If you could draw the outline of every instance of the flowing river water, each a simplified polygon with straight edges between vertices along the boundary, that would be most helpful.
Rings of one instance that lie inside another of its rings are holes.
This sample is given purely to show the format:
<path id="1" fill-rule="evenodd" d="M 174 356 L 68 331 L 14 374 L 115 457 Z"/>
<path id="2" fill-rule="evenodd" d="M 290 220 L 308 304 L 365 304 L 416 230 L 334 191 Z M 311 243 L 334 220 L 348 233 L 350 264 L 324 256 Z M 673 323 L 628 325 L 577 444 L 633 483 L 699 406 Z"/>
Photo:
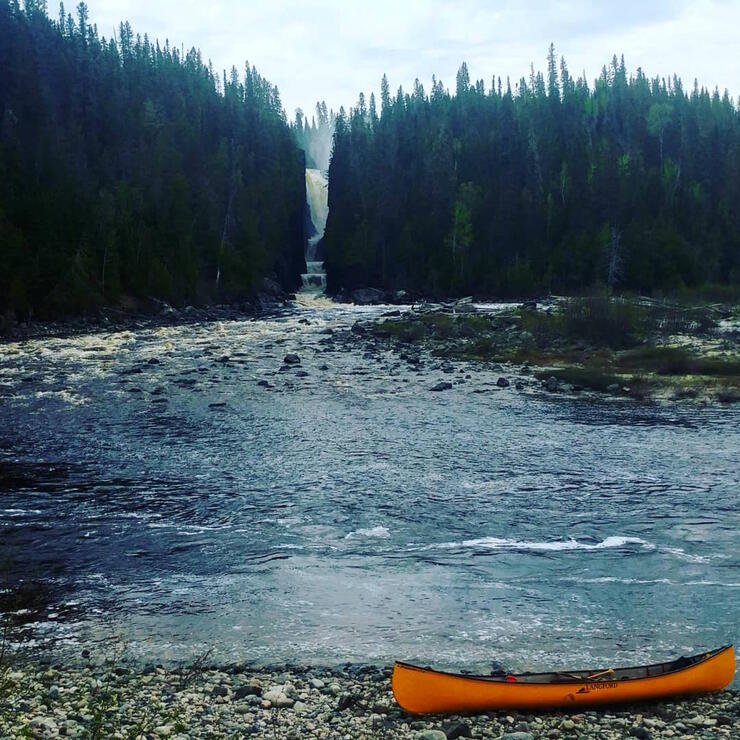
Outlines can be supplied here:
<path id="1" fill-rule="evenodd" d="M 740 409 L 686 405 L 639 405 L 626 400 L 598 401 L 495 388 L 500 370 L 455 366 L 460 383 L 442 394 L 428 391 L 442 376 L 428 364 L 419 371 L 387 351 L 368 357 L 335 344 L 328 334 L 383 311 L 309 300 L 284 316 L 0 345 L 0 551 L 8 572 L 48 588 L 48 602 L 29 620 L 32 640 L 74 653 L 84 646 L 120 643 L 141 660 L 179 660 L 212 646 L 218 659 L 310 663 L 405 660 L 487 670 L 496 662 L 515 669 L 556 664 L 578 667 L 666 658 L 736 641 L 740 616 L 739 480 Z M 280 372 L 282 358 L 292 351 L 301 355 L 301 368 Z"/>

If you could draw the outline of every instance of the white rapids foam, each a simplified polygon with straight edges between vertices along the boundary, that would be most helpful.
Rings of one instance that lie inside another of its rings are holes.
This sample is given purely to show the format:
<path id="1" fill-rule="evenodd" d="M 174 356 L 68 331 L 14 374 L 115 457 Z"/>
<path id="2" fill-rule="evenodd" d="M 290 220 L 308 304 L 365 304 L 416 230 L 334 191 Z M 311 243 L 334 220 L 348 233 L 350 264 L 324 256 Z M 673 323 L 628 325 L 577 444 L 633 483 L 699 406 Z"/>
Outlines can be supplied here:
<path id="1" fill-rule="evenodd" d="M 637 537 L 623 536 L 609 536 L 599 542 L 593 543 L 579 541 L 573 538 L 555 541 L 530 541 L 506 538 L 488 537 L 421 546 L 411 545 L 409 549 L 422 551 L 429 550 L 442 550 L 471 548 L 497 551 L 524 552 L 556 552 L 579 551 L 597 551 L 624 548 L 628 546 L 638 546 L 640 550 L 664 553 L 686 562 L 697 563 L 704 563 L 716 557 L 726 556 L 709 556 L 688 553 L 680 547 L 660 546 Z"/>
<path id="2" fill-rule="evenodd" d="M 503 538 L 489 537 L 466 540 L 459 542 L 449 542 L 426 546 L 420 549 L 481 548 L 495 550 L 526 551 L 547 551 L 551 552 L 581 550 L 598 550 L 620 548 L 629 545 L 637 545 L 646 550 L 654 550 L 657 546 L 640 538 L 619 536 L 610 536 L 597 543 L 580 542 L 572 538 L 562 541 L 529 541 Z"/>
<path id="3" fill-rule="evenodd" d="M 365 537 L 386 539 L 390 538 L 390 532 L 388 528 L 384 526 L 376 526 L 371 528 L 361 528 L 351 532 L 346 535 L 345 539 L 348 539 L 356 537 Z"/>

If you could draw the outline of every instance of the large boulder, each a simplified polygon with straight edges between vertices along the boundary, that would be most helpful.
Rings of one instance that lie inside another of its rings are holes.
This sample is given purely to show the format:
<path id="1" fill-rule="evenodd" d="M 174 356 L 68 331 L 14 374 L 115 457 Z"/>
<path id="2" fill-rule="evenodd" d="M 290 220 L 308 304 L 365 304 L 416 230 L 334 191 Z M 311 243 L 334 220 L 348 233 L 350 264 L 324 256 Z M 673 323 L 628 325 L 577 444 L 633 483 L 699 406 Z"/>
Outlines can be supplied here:
<path id="1" fill-rule="evenodd" d="M 383 291 L 373 288 L 361 288 L 353 291 L 350 295 L 351 301 L 354 303 L 362 305 L 368 305 L 381 303 L 384 301 L 385 295 Z"/>

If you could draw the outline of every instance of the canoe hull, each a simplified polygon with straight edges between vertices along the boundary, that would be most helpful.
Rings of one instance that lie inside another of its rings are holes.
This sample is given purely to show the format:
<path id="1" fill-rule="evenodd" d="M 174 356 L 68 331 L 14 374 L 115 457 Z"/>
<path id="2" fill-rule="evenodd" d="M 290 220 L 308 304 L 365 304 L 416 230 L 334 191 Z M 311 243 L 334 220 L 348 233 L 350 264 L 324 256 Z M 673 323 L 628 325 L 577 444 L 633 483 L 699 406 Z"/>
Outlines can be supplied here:
<path id="1" fill-rule="evenodd" d="M 670 671 L 662 675 L 622 680 L 535 682 L 508 682 L 487 678 L 439 672 L 402 663 L 395 663 L 392 680 L 393 693 L 400 706 L 410 713 L 481 712 L 499 709 L 546 709 L 584 707 L 618 703 L 647 701 L 672 696 L 705 693 L 720 690 L 732 681 L 735 671 L 734 649 L 730 645 L 687 668 Z"/>

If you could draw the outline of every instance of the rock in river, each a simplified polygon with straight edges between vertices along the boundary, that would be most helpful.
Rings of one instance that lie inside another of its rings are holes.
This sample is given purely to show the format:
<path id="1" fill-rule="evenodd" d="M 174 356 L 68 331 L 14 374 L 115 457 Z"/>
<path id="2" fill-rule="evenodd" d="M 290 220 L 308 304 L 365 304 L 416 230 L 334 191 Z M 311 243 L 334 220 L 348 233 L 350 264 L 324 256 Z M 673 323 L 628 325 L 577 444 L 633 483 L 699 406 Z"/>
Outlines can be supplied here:
<path id="1" fill-rule="evenodd" d="M 443 381 L 438 383 L 429 390 L 437 392 L 452 389 L 452 383 L 445 381 Z"/>
<path id="2" fill-rule="evenodd" d="M 383 291 L 372 288 L 363 288 L 354 290 L 351 294 L 351 299 L 354 303 L 362 305 L 373 304 L 382 302 L 384 295 Z"/>
<path id="3" fill-rule="evenodd" d="M 508 380 L 504 377 L 499 377 L 496 383 L 496 385 L 500 388 L 504 388 L 509 387 L 510 384 Z"/>
<path id="4" fill-rule="evenodd" d="M 283 360 L 284 364 L 289 365 L 293 365 L 300 364 L 301 361 L 300 358 L 297 354 L 291 353 L 293 354 L 287 354 Z"/>

